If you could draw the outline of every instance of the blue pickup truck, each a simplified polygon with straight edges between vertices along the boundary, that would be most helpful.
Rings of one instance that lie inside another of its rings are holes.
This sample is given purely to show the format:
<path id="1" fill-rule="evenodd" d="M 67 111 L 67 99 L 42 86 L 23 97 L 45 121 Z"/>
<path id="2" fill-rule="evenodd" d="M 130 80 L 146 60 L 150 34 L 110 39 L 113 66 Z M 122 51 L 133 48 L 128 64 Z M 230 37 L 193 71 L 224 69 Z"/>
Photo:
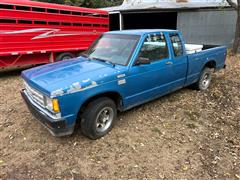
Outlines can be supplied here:
<path id="1" fill-rule="evenodd" d="M 210 85 L 212 72 L 219 70 L 225 67 L 225 62 L 227 51 L 226 46 L 215 46 L 193 45 L 185 44 L 182 36 L 180 32 L 176 30 L 155 30 L 132 30 L 107 32 L 94 42 L 90 48 L 78 58 L 54 63 L 33 68 L 22 72 L 22 77 L 26 88 L 21 91 L 22 96 L 30 110 L 45 127 L 55 136 L 63 136 L 72 134 L 78 121 L 83 134 L 91 139 L 97 139 L 107 134 L 112 129 L 117 116 L 117 112 L 124 111 L 182 88 L 190 85 L 199 90 L 206 90 Z"/>

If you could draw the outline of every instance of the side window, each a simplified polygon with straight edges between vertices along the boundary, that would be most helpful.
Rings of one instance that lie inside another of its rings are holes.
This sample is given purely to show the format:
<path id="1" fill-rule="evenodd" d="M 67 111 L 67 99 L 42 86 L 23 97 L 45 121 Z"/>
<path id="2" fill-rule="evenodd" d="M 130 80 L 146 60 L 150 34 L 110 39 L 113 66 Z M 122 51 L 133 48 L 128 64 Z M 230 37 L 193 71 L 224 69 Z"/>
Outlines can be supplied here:
<path id="1" fill-rule="evenodd" d="M 173 48 L 174 53 L 175 57 L 178 57 L 183 55 L 183 49 L 182 42 L 178 34 L 170 34 L 170 37 Z"/>
<path id="2" fill-rule="evenodd" d="M 140 51 L 139 57 L 146 58 L 147 58 L 151 61 L 156 61 L 164 59 L 169 57 L 168 49 L 167 45 L 166 40 L 163 34 L 149 34 L 146 38 L 144 42 Z"/>

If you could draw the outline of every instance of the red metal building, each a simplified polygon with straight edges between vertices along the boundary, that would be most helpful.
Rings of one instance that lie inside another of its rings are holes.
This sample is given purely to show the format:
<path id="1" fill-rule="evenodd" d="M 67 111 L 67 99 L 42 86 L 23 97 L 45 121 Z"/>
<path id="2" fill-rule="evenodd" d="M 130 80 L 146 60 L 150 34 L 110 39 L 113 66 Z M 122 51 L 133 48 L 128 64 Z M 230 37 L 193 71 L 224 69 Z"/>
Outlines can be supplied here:
<path id="1" fill-rule="evenodd" d="M 0 68 L 8 67 L 47 63 L 65 59 L 76 56 L 80 52 L 86 50 L 92 42 L 104 32 L 109 31 L 109 17 L 106 11 L 62 5 L 37 2 L 26 0 L 0 0 Z"/>

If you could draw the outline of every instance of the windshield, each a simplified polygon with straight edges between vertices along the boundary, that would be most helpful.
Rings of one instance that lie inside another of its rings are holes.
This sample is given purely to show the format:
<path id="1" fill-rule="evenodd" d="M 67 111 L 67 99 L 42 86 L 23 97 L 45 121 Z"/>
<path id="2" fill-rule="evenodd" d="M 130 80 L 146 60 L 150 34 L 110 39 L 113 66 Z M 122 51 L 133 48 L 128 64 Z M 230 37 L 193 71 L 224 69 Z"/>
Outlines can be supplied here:
<path id="1" fill-rule="evenodd" d="M 113 64 L 126 65 L 127 65 L 133 51 L 138 41 L 140 36 L 132 35 L 114 35 L 106 34 L 99 38 L 88 51 L 87 54 L 90 59 L 93 59 L 102 61 Z"/>

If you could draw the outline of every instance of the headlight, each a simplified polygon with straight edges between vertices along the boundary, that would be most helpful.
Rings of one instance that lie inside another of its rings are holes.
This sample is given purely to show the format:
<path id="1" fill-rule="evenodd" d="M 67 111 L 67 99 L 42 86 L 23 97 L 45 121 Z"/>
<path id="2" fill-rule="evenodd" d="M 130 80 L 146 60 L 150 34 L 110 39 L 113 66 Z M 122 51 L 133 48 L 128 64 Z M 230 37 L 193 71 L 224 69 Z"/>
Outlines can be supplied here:
<path id="1" fill-rule="evenodd" d="M 45 98 L 45 107 L 50 111 L 54 113 L 59 113 L 60 111 L 59 103 L 57 99 L 53 99 L 46 97 Z"/>

